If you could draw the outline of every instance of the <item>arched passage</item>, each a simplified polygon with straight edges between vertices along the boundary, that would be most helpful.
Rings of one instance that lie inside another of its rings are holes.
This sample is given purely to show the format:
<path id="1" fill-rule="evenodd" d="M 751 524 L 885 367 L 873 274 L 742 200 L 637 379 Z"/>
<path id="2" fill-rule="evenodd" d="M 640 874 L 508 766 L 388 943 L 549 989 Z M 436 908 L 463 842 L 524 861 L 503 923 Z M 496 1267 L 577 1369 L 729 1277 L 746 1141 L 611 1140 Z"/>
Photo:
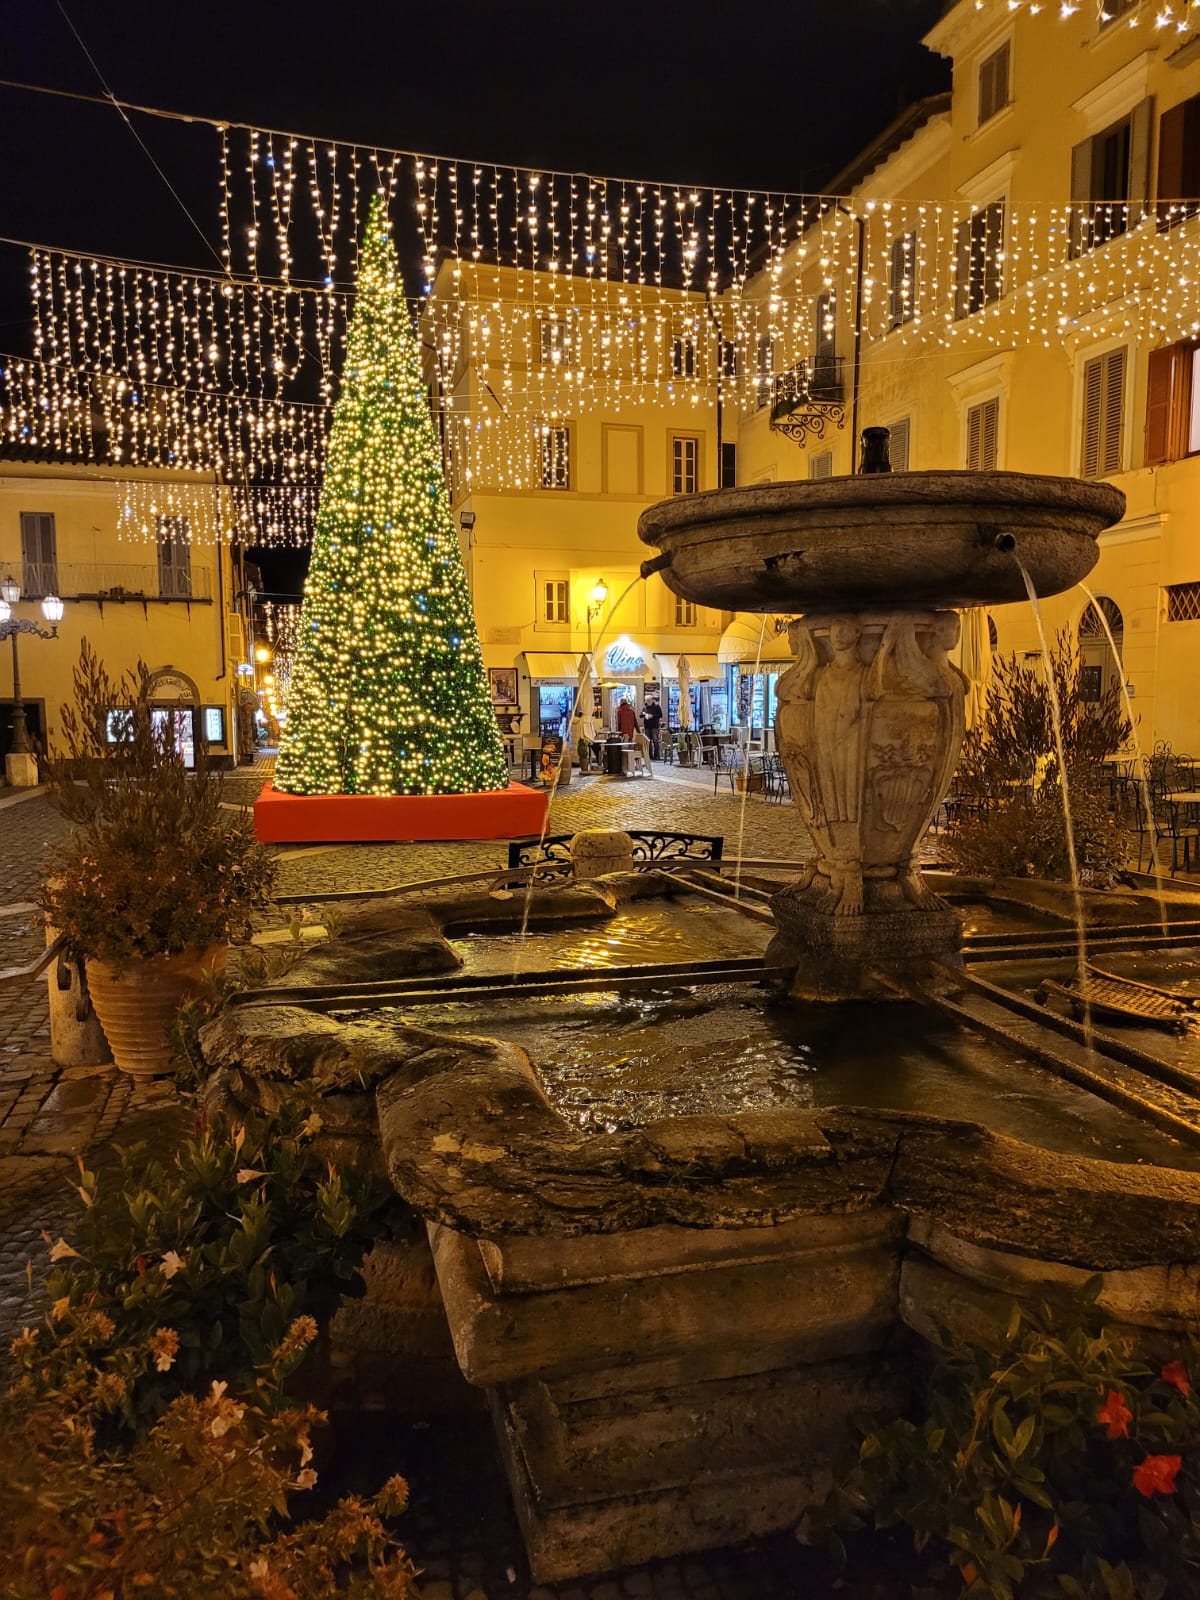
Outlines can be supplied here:
<path id="1" fill-rule="evenodd" d="M 1090 703 L 1098 701 L 1111 682 L 1121 683 L 1124 675 L 1122 661 L 1124 623 L 1122 613 L 1117 603 L 1107 596 L 1099 595 L 1086 605 L 1078 623 L 1078 638 L 1083 674 L 1083 698 Z"/>

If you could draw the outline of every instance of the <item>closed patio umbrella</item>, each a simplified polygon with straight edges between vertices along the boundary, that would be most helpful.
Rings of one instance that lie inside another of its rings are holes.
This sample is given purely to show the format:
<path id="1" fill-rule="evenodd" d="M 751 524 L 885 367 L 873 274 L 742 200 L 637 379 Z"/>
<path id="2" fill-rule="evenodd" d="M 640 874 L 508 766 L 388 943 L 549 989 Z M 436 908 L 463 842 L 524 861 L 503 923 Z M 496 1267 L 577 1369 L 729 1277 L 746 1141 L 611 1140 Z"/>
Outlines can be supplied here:
<path id="1" fill-rule="evenodd" d="M 983 719 L 992 669 L 992 653 L 990 639 L 988 613 L 984 607 L 970 607 L 961 612 L 961 654 L 962 670 L 968 681 L 966 700 L 966 727 L 975 728 Z"/>
<path id="2" fill-rule="evenodd" d="M 690 663 L 685 655 L 681 655 L 678 659 L 679 710 L 680 726 L 684 731 L 692 729 L 692 707 L 690 694 L 692 679 Z"/>

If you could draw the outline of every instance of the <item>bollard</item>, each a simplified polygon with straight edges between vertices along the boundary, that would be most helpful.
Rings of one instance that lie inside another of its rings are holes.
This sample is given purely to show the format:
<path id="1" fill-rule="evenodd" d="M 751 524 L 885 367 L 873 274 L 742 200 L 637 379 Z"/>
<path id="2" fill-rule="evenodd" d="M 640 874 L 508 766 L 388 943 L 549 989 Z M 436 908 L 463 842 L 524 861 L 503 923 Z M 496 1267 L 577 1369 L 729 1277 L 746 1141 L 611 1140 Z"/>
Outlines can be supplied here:
<path id="1" fill-rule="evenodd" d="M 576 879 L 592 878 L 615 872 L 629 872 L 634 870 L 633 842 L 628 833 L 615 830 L 586 830 L 575 835 L 571 844 L 572 871 Z"/>
<path id="2" fill-rule="evenodd" d="M 110 1063 L 112 1058 L 106 1037 L 92 1008 L 82 964 L 61 953 L 47 968 L 50 1023 L 51 1056 L 56 1065 L 63 1067 L 96 1066 Z M 47 946 L 58 937 L 57 930 L 47 927 Z"/>

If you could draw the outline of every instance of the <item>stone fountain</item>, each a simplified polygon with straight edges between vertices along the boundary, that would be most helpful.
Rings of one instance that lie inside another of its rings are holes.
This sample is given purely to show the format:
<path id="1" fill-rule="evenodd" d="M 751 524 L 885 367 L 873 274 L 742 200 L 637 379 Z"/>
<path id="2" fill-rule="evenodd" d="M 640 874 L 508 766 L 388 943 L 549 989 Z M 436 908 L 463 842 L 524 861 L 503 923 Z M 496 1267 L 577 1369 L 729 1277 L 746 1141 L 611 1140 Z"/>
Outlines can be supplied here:
<path id="1" fill-rule="evenodd" d="M 917 849 L 948 790 L 962 748 L 966 679 L 949 658 L 960 633 L 956 608 L 1026 600 L 1023 565 L 1040 597 L 1056 594 L 1083 580 L 1098 559 L 1097 535 L 1123 516 L 1125 497 L 1110 485 L 1022 474 L 946 471 L 793 482 L 720 490 L 664 502 L 643 513 L 638 533 L 662 553 L 644 566 L 684 600 L 724 610 L 802 614 L 788 628 L 794 664 L 778 683 L 777 745 L 816 849 L 814 866 L 772 901 L 779 932 L 769 959 L 795 969 L 794 996 L 827 1000 L 895 995 L 886 978 L 926 978 L 930 961 L 959 963 L 962 927 L 956 914 L 932 892 L 921 872 Z"/>
<path id="2" fill-rule="evenodd" d="M 382 1242 L 366 1265 L 367 1297 L 340 1312 L 334 1339 L 359 1398 L 430 1389 L 449 1336 L 460 1373 L 487 1396 L 535 1577 L 548 1582 L 793 1527 L 805 1501 L 824 1492 L 832 1460 L 853 1441 L 856 1412 L 902 1408 L 913 1384 L 913 1350 L 943 1327 L 970 1338 L 1006 1322 L 1013 1297 L 1069 1296 L 1100 1273 L 1100 1305 L 1134 1330 L 1180 1330 L 1200 1309 L 1200 1179 L 1193 1152 L 1169 1143 L 1146 1165 L 1054 1149 L 1033 1111 L 1018 1137 L 954 1117 L 952 1105 L 780 1103 L 669 1115 L 599 1132 L 568 1121 L 521 1043 L 485 1038 L 508 994 L 465 985 L 454 1002 L 471 1015 L 457 1032 L 435 1031 L 346 996 L 407 974 L 416 1000 L 461 963 L 445 939 L 456 930 L 537 927 L 608 916 L 627 901 L 680 892 L 667 873 L 608 872 L 588 883 L 517 898 L 508 891 L 413 902 L 380 898 L 344 912 L 338 992 L 315 952 L 270 990 L 246 995 L 203 1032 L 212 1116 L 274 1110 L 301 1079 L 318 1102 L 329 1159 L 385 1170 L 428 1234 Z M 723 490 L 652 507 L 640 526 L 672 591 L 708 607 L 801 614 L 790 628 L 795 663 L 780 685 L 779 745 L 818 851 L 812 870 L 774 896 L 773 965 L 793 968 L 796 995 L 875 997 L 901 978 L 959 959 L 959 919 L 924 882 L 914 851 L 951 778 L 962 739 L 964 680 L 950 660 L 961 606 L 1023 599 L 1018 557 L 1041 595 L 1072 585 L 1095 564 L 1097 534 L 1121 517 L 1123 498 L 1108 486 L 1011 474 L 927 473 Z M 1176 1135 L 1200 1144 L 1196 1099 L 1173 1088 L 1157 1114 Z M 1003 1033 L 1006 1069 L 1022 1056 L 1020 1040 Z"/>

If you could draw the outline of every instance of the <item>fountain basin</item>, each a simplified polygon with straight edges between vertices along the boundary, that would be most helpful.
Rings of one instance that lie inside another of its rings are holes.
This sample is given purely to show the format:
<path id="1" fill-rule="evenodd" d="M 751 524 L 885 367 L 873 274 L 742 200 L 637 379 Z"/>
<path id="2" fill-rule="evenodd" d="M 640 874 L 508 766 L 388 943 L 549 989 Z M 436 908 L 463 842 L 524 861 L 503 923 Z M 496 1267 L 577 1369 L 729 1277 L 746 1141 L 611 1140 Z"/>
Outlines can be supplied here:
<path id="1" fill-rule="evenodd" d="M 712 491 L 665 501 L 648 509 L 639 519 L 639 537 L 660 550 L 669 563 L 657 569 L 672 592 L 695 603 L 730 610 L 780 613 L 975 606 L 1027 599 L 1014 553 L 1029 572 L 1039 596 L 1058 593 L 1084 579 L 1098 560 L 1097 536 L 1124 516 L 1125 495 L 1108 484 L 1010 472 L 938 471 L 777 483 Z"/>

